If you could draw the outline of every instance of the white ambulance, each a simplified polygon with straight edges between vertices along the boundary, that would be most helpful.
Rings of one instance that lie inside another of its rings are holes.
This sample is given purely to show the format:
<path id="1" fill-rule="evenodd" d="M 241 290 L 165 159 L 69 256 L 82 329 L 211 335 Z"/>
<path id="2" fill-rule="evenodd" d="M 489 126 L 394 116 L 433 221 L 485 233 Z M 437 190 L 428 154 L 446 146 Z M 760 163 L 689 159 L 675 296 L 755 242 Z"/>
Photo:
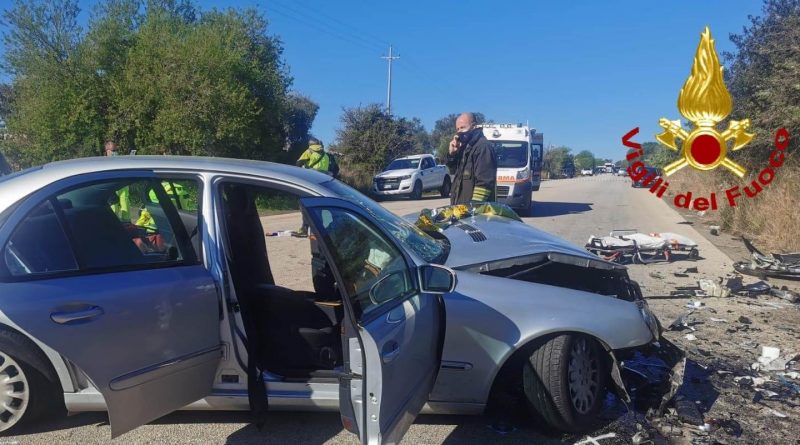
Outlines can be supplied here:
<path id="1" fill-rule="evenodd" d="M 482 124 L 483 135 L 493 144 L 497 162 L 496 201 L 504 203 L 515 209 L 520 215 L 528 216 L 532 208 L 532 192 L 538 190 L 540 186 L 543 148 L 543 134 L 521 124 Z"/>

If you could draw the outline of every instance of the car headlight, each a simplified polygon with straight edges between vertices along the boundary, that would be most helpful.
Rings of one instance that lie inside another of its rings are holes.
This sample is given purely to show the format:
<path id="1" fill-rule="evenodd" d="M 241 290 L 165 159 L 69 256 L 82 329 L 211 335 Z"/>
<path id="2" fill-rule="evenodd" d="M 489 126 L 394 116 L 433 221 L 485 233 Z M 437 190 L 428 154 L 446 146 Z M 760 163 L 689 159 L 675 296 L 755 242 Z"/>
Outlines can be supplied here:
<path id="1" fill-rule="evenodd" d="M 410 175 L 406 175 L 399 178 L 402 182 L 402 180 L 406 180 L 411 179 L 412 176 Z"/>
<path id="2" fill-rule="evenodd" d="M 516 179 L 519 180 L 524 180 L 529 178 L 530 171 L 526 168 L 525 170 L 519 171 L 516 172 Z"/>
<path id="3" fill-rule="evenodd" d="M 649 309 L 648 304 L 642 300 L 637 303 L 639 307 L 640 313 L 645 323 L 648 327 L 656 341 L 660 338 L 660 334 L 659 329 L 658 322 L 656 318 Z"/>

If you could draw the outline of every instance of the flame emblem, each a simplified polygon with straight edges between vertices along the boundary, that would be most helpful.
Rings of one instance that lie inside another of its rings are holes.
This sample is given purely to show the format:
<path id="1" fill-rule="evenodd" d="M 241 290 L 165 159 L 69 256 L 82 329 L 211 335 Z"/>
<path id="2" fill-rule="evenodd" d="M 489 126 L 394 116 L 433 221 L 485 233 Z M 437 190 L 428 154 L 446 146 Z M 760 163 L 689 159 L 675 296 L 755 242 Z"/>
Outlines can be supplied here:
<path id="1" fill-rule="evenodd" d="M 732 98 L 724 83 L 723 70 L 716 52 L 710 29 L 706 26 L 695 55 L 691 73 L 680 91 L 677 104 L 679 112 L 696 127 L 689 133 L 682 126 L 680 120 L 660 119 L 659 124 L 665 131 L 655 137 L 660 143 L 675 151 L 679 150 L 675 140 L 681 140 L 682 158 L 664 167 L 664 174 L 668 176 L 688 165 L 699 170 L 713 170 L 721 164 L 742 178 L 746 172 L 744 168 L 727 157 L 728 141 L 733 141 L 731 151 L 739 150 L 749 143 L 755 135 L 747 132 L 750 126 L 749 119 L 738 121 L 731 120 L 727 129 L 721 133 L 717 131 L 716 125 L 730 114 L 732 107 Z"/>

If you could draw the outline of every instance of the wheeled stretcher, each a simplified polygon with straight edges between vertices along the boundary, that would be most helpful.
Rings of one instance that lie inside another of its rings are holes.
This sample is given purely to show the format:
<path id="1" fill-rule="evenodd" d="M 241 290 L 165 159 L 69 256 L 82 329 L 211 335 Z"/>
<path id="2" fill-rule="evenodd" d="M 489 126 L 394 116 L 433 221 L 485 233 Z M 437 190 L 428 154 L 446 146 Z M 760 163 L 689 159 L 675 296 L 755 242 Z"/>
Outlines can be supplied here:
<path id="1" fill-rule="evenodd" d="M 687 237 L 669 232 L 644 234 L 632 229 L 614 230 L 607 236 L 598 237 L 593 235 L 589 238 L 585 247 L 589 251 L 608 261 L 622 263 L 627 261 L 644 264 L 656 262 L 671 261 L 671 255 L 675 252 L 686 252 L 689 259 L 698 259 L 699 253 L 696 242 Z"/>

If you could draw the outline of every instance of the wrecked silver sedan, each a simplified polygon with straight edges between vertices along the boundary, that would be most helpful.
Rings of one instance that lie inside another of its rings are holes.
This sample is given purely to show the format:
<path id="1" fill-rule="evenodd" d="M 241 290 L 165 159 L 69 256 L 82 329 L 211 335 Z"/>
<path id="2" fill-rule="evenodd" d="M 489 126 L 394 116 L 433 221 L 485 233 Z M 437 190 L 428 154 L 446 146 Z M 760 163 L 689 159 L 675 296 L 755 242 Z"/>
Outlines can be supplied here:
<path id="1" fill-rule="evenodd" d="M 398 442 L 419 412 L 482 414 L 505 395 L 518 396 L 557 430 L 575 431 L 590 425 L 609 389 L 627 399 L 618 357 L 658 346 L 659 325 L 624 266 L 603 261 L 584 250 L 508 216 L 494 203 L 471 209 L 423 229 L 395 215 L 346 185 L 314 171 L 264 162 L 207 158 L 159 157 L 118 157 L 58 162 L 0 179 L 0 295 L 0 356 L 7 378 L 0 382 L 7 397 L 0 414 L 0 431 L 64 405 L 70 411 L 108 410 L 114 436 L 177 409 L 251 409 L 262 419 L 269 410 L 339 410 L 345 427 L 366 442 Z M 287 195 L 294 197 L 311 229 L 311 259 L 314 292 L 277 285 L 270 269 L 289 259 L 268 254 L 262 217 L 264 207 L 284 202 Z"/>

